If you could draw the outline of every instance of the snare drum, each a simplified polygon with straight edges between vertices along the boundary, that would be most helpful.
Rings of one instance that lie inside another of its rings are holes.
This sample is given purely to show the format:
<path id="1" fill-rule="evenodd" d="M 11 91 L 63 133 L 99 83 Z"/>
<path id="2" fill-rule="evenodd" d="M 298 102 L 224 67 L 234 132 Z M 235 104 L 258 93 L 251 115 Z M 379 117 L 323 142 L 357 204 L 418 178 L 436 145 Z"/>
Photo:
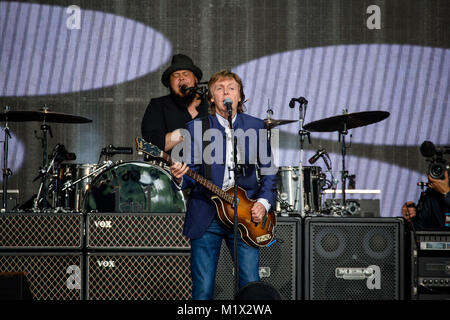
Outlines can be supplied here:
<path id="1" fill-rule="evenodd" d="M 276 212 L 300 212 L 300 198 L 298 194 L 298 186 L 299 172 L 298 167 L 287 166 L 285 167 L 280 167 L 277 174 L 277 187 L 278 193 L 276 207 Z M 319 213 L 320 211 L 322 200 L 322 194 L 321 190 L 325 183 L 325 175 L 321 172 L 321 168 L 316 166 L 303 166 L 303 198 L 304 208 L 306 213 Z"/>
<path id="2" fill-rule="evenodd" d="M 98 174 L 89 186 L 84 198 L 84 209 L 90 212 L 128 212 L 151 213 L 168 213 L 185 212 L 186 210 L 183 193 L 173 187 L 170 174 L 158 166 L 143 162 L 124 162 L 115 165 L 105 170 Z"/>

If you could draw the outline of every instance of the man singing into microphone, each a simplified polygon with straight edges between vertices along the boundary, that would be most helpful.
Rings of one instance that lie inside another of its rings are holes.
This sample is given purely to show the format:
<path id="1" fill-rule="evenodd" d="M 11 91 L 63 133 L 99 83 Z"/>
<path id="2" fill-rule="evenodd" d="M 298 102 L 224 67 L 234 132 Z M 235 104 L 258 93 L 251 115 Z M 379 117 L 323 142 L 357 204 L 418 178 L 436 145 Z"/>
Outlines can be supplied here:
<path id="1" fill-rule="evenodd" d="M 263 155 L 259 154 L 257 159 L 251 160 L 251 149 L 263 150 L 267 155 L 271 153 L 266 134 L 257 134 L 260 130 L 264 130 L 264 124 L 263 120 L 244 114 L 243 103 L 245 98 L 241 79 L 238 75 L 227 70 L 223 70 L 213 75 L 208 84 L 208 99 L 211 106 L 211 113 L 207 118 L 210 130 L 216 132 L 214 142 L 222 148 L 222 152 L 215 150 L 215 155 L 220 154 L 219 161 L 208 164 L 205 146 L 201 163 L 195 161 L 193 152 L 188 164 L 179 162 L 172 165 L 171 170 L 175 183 L 181 188 L 193 187 L 187 205 L 187 209 L 183 234 L 190 238 L 191 250 L 191 272 L 193 283 L 192 299 L 212 299 L 214 294 L 215 278 L 222 240 L 226 243 L 233 258 L 234 238 L 233 229 L 222 224 L 216 213 L 216 208 L 211 199 L 211 193 L 201 185 L 186 175 L 188 168 L 203 175 L 208 171 L 211 175 L 209 179 L 217 186 L 225 190 L 234 186 L 234 171 L 232 170 L 234 161 L 232 132 L 229 125 L 229 112 L 235 135 L 237 130 L 250 131 L 255 131 L 254 139 L 249 139 L 237 148 L 237 164 L 243 164 L 244 168 L 236 183 L 246 191 L 248 198 L 256 200 L 250 207 L 251 221 L 256 224 L 261 222 L 269 210 L 274 207 L 276 195 L 276 170 L 267 170 L 273 167 L 270 155 L 267 161 L 262 159 Z M 259 281 L 259 249 L 245 243 L 239 235 L 238 242 L 239 288 L 250 282 Z M 202 140 L 194 128 L 204 119 L 197 119 L 188 123 L 186 127 L 190 134 L 192 146 Z M 261 180 L 257 180 L 257 166 L 261 167 Z M 234 282 L 230 274 L 230 286 Z M 207 170 L 209 164 L 211 168 Z"/>
<path id="2" fill-rule="evenodd" d="M 171 91 L 168 95 L 157 98 L 151 99 L 143 117 L 141 127 L 142 136 L 145 140 L 154 144 L 166 152 L 171 150 L 175 145 L 181 141 L 181 137 L 177 129 L 184 128 L 185 124 L 195 118 L 206 116 L 208 113 L 208 102 L 200 96 L 195 89 L 202 76 L 202 70 L 195 65 L 190 57 L 182 54 L 177 54 L 172 57 L 171 65 L 164 72 L 161 79 L 162 84 Z"/>

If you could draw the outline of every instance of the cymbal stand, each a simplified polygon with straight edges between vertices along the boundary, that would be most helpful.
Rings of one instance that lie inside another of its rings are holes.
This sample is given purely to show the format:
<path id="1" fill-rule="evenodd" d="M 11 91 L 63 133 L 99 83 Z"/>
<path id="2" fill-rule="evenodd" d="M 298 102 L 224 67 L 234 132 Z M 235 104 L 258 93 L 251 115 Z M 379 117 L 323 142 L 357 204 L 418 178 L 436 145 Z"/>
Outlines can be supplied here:
<path id="1" fill-rule="evenodd" d="M 268 100 L 268 104 L 267 108 L 268 108 L 266 112 L 267 114 L 267 118 L 270 122 L 270 118 L 272 114 L 273 116 L 273 111 L 270 107 L 269 101 Z M 271 129 L 270 126 L 267 130 L 267 137 L 270 144 L 271 138 Z"/>
<path id="2" fill-rule="evenodd" d="M 345 195 L 346 187 L 346 181 L 348 177 L 348 172 L 346 169 L 346 164 L 345 159 L 347 146 L 346 145 L 345 138 L 348 133 L 346 121 L 344 124 L 343 128 L 339 133 L 339 140 L 341 143 L 342 166 L 341 176 L 341 180 L 342 186 L 341 184 L 342 192 L 341 203 L 342 215 L 346 214 L 347 213 L 346 204 L 346 193 Z M 344 109 L 343 112 L 345 114 L 347 113 L 347 109 Z"/>
<path id="3" fill-rule="evenodd" d="M 41 139 L 42 143 L 43 160 L 42 164 L 41 173 L 41 182 L 38 194 L 35 199 L 33 209 L 36 211 L 38 208 L 40 197 L 41 192 L 42 193 L 43 205 L 43 209 L 46 205 L 47 193 L 47 179 L 48 173 L 50 168 L 53 167 L 54 158 L 51 165 L 47 169 L 47 131 L 53 139 L 53 135 L 50 126 L 46 124 L 45 117 L 41 126 L 41 127 L 43 134 Z M 47 107 L 43 107 L 44 111 Z"/>
<path id="4" fill-rule="evenodd" d="M 8 213 L 7 212 L 7 202 L 8 178 L 11 174 L 12 176 L 12 172 L 8 167 L 8 154 L 9 140 L 11 137 L 9 130 L 7 117 L 6 116 L 4 131 L 5 135 L 4 142 L 4 157 L 3 178 L 3 207 L 2 212 Z M 6 114 L 9 110 L 9 107 L 5 105 L 4 109 Z"/>
<path id="5" fill-rule="evenodd" d="M 305 217 L 304 201 L 303 178 L 303 164 L 304 142 L 306 136 L 310 145 L 311 144 L 310 131 L 304 130 L 303 125 L 307 107 L 308 101 L 303 97 L 297 98 L 299 99 L 292 98 L 289 105 L 292 109 L 294 107 L 294 103 L 297 102 L 299 103 L 299 124 L 300 130 L 299 128 L 300 144 L 300 157 L 298 169 L 298 175 L 299 177 L 297 181 L 297 188 L 295 197 L 294 208 L 296 208 L 299 201 L 301 217 Z"/>

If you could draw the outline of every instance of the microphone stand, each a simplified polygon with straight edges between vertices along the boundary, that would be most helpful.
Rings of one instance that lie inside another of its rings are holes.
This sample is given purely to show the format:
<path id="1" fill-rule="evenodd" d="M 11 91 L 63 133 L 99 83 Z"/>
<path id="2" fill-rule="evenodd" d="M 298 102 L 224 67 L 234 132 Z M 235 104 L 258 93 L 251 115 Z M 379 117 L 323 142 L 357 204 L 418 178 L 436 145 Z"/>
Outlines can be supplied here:
<path id="1" fill-rule="evenodd" d="M 228 117 L 229 127 L 231 131 L 231 137 L 233 141 L 233 159 L 234 165 L 232 170 L 234 173 L 234 198 L 232 207 L 234 208 L 234 220 L 233 224 L 234 240 L 234 282 L 235 280 L 234 287 L 234 295 L 236 298 L 239 288 L 239 273 L 238 250 L 238 216 L 237 212 L 239 203 L 239 200 L 237 195 L 238 191 L 238 186 L 237 182 L 240 174 L 240 169 L 237 162 L 237 140 L 234 135 L 234 131 L 232 121 L 232 112 L 228 112 Z"/>
<path id="2" fill-rule="evenodd" d="M 299 102 L 299 124 L 300 130 L 299 128 L 300 144 L 300 158 L 298 170 L 298 176 L 299 174 L 297 185 L 297 190 L 294 205 L 294 209 L 295 209 L 299 200 L 300 210 L 301 216 L 303 219 L 305 216 L 304 201 L 303 197 L 304 193 L 303 188 L 303 163 L 304 141 L 307 136 L 309 144 L 311 144 L 310 131 L 304 130 L 303 125 L 308 101 L 303 97 L 296 99 L 292 98 L 289 106 L 292 108 L 294 107 L 294 102 Z"/>

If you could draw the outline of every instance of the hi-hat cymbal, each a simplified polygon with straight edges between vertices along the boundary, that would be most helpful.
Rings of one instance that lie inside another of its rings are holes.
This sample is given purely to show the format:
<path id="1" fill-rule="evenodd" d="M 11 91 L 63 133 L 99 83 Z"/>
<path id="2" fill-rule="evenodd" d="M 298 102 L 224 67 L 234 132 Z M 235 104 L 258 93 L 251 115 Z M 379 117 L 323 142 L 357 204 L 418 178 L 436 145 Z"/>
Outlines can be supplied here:
<path id="1" fill-rule="evenodd" d="M 266 129 L 271 129 L 275 127 L 280 125 L 284 125 L 290 123 L 298 121 L 299 120 L 277 120 L 269 118 L 267 120 L 267 117 L 264 121 Z"/>
<path id="2" fill-rule="evenodd" d="M 0 121 L 19 122 L 34 121 L 56 123 L 87 123 L 92 122 L 92 120 L 79 116 L 69 114 L 54 112 L 46 110 L 40 110 L 38 111 L 9 111 L 4 113 L 0 113 Z"/>
<path id="3" fill-rule="evenodd" d="M 304 129 L 309 131 L 318 132 L 323 132 L 344 131 L 344 129 L 351 129 L 364 126 L 378 122 L 383 120 L 389 117 L 390 113 L 385 111 L 364 111 L 366 112 L 349 113 L 337 116 L 326 118 L 309 123 L 304 125 Z"/>

